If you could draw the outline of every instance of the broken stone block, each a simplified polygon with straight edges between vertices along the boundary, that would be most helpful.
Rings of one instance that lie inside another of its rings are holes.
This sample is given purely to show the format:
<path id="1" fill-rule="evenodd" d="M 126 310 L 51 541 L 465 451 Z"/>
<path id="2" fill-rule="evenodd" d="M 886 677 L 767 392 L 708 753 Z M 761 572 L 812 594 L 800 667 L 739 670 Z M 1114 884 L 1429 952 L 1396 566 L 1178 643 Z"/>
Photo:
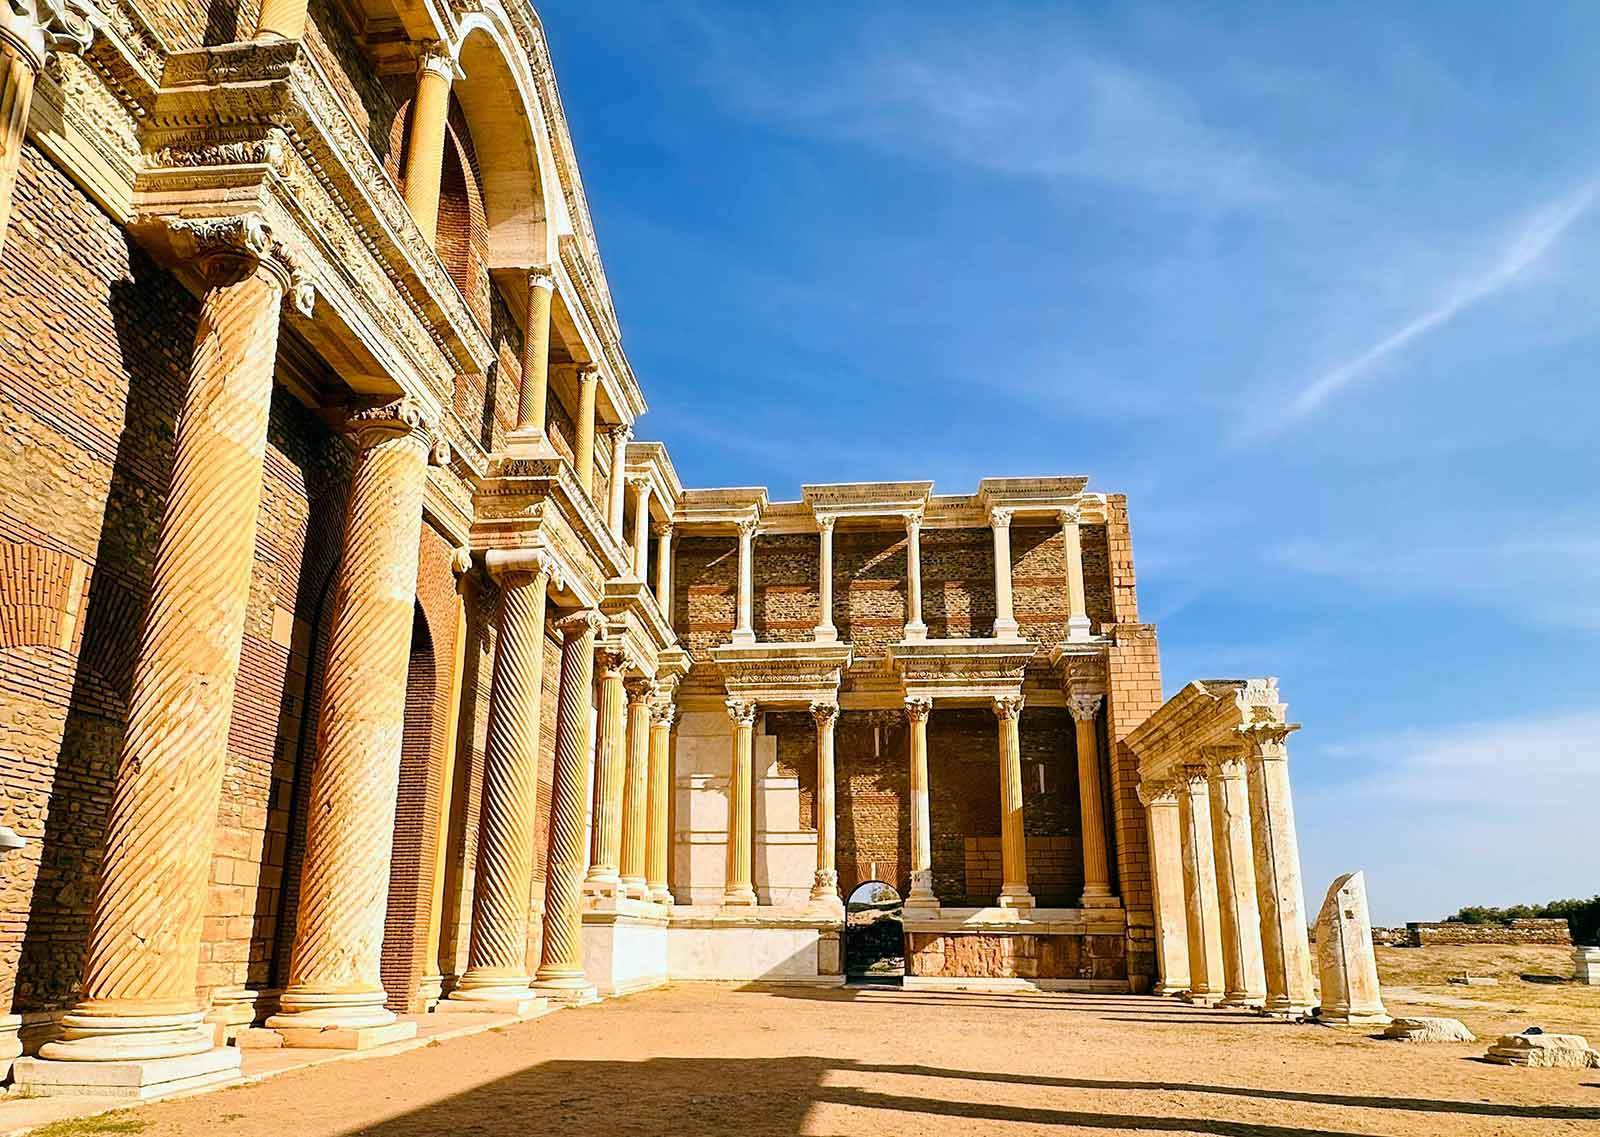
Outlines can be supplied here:
<path id="1" fill-rule="evenodd" d="M 1483 976 L 1474 976 L 1469 973 L 1448 977 L 1447 982 L 1454 985 L 1485 986 L 1499 986 L 1499 978 Z"/>
<path id="2" fill-rule="evenodd" d="M 1574 948 L 1574 970 L 1572 978 L 1577 983 L 1600 987 L 1600 946 L 1579 946 Z"/>
<path id="3" fill-rule="evenodd" d="M 1474 1042 L 1476 1038 L 1465 1025 L 1456 1019 L 1445 1017 L 1422 1016 L 1397 1018 L 1383 1031 L 1386 1038 L 1412 1042 Z"/>
<path id="4" fill-rule="evenodd" d="M 1322 1003 L 1316 1017 L 1330 1023 L 1383 1025 L 1391 1021 L 1382 1003 L 1365 892 L 1364 873 L 1359 871 L 1341 876 L 1331 885 L 1317 920 L 1317 946 Z"/>
<path id="5" fill-rule="evenodd" d="M 1600 1068 L 1600 1053 L 1589 1047 L 1585 1037 L 1576 1035 L 1536 1033 L 1530 1032 L 1502 1036 L 1486 1053 L 1487 1060 L 1495 1063 L 1527 1067 L 1550 1068 Z"/>

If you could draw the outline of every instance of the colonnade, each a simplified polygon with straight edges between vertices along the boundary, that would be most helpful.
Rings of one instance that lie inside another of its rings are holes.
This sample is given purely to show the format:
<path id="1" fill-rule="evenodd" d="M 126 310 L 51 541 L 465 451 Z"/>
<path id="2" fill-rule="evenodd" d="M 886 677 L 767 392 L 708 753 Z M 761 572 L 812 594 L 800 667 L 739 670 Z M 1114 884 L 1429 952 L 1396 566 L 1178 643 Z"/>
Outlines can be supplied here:
<path id="1" fill-rule="evenodd" d="M 1142 780 L 1139 794 L 1146 808 L 1151 850 L 1160 992 L 1179 994 L 1196 1003 L 1259 1007 L 1272 1014 L 1302 1015 L 1315 1005 L 1286 747 L 1287 728 L 1279 723 L 1242 727 L 1237 744 L 1203 748 L 1161 780 Z"/>
<path id="2" fill-rule="evenodd" d="M 993 696 L 988 703 L 996 718 L 1002 853 L 1002 883 L 998 906 L 1026 912 L 1036 905 L 1028 883 L 1019 725 L 1024 699 L 1020 692 Z M 732 729 L 724 905 L 737 908 L 757 904 L 751 873 L 752 841 L 752 752 L 757 703 L 746 697 L 730 697 L 725 703 Z M 1104 699 L 1098 695 L 1076 695 L 1069 704 L 1076 724 L 1085 884 L 1082 903 L 1086 907 L 1120 905 L 1110 886 L 1100 769 L 1101 760 L 1097 719 Z M 904 903 L 908 912 L 937 912 L 940 903 L 933 889 L 932 842 L 927 726 L 937 700 L 919 693 L 906 696 L 902 704 L 908 727 L 909 820 L 911 861 L 910 887 Z M 840 709 L 836 701 L 813 701 L 809 708 L 815 722 L 818 769 L 816 799 L 817 862 L 811 901 L 832 908 L 841 904 L 837 877 L 835 731 Z"/>

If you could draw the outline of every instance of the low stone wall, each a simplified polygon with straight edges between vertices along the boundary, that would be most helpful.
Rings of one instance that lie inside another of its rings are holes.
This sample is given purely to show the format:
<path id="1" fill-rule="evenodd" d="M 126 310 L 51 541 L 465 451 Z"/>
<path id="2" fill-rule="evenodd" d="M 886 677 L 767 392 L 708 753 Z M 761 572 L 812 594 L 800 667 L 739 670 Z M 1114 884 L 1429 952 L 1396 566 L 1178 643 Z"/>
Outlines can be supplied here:
<path id="1" fill-rule="evenodd" d="M 906 974 L 917 977 L 1051 980 L 1123 981 L 1127 978 L 1125 937 L 1118 935 L 1073 935 L 981 933 L 910 933 Z"/>
<path id="2" fill-rule="evenodd" d="M 1451 922 L 1413 922 L 1406 924 L 1411 946 L 1457 945 L 1548 945 L 1569 946 L 1573 943 L 1567 919 L 1562 918 L 1552 919 L 1514 919 L 1507 924 L 1495 923 L 1474 924 Z"/>

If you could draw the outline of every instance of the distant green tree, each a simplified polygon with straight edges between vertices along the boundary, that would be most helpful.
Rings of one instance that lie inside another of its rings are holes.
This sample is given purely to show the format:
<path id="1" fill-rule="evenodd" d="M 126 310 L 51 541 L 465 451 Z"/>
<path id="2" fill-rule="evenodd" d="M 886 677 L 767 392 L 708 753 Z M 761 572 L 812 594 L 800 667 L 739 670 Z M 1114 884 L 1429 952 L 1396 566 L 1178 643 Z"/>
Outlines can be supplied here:
<path id="1" fill-rule="evenodd" d="M 1517 905 L 1506 907 L 1470 906 L 1463 907 L 1455 914 L 1446 918 L 1446 922 L 1474 924 L 1507 923 L 1515 919 L 1566 918 L 1575 943 L 1590 944 L 1600 942 L 1600 894 L 1588 899 L 1574 899 L 1556 900 L 1540 905 Z"/>

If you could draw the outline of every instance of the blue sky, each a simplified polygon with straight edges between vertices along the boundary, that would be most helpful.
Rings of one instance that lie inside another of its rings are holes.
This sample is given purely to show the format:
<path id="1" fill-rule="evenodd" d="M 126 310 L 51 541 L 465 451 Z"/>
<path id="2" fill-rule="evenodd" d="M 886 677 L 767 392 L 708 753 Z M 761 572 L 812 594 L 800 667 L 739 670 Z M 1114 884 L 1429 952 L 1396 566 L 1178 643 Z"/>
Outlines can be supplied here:
<path id="1" fill-rule="evenodd" d="M 1600 260 L 1600 5 L 1225 5 L 696 2 L 548 0 L 544 16 L 626 344 L 653 409 L 639 434 L 665 440 L 687 485 L 765 484 L 781 499 L 809 481 L 932 477 L 942 492 L 969 492 L 983 475 L 1090 474 L 1093 489 L 1128 492 L 1144 618 L 1158 622 L 1167 695 L 1197 676 L 1277 674 L 1302 730 L 1292 747 L 1308 898 L 1314 909 L 1338 872 L 1365 867 L 1377 922 L 1438 917 L 1465 903 L 1507 903 L 1600 893 L 1600 435 L 1598 264 Z"/>

